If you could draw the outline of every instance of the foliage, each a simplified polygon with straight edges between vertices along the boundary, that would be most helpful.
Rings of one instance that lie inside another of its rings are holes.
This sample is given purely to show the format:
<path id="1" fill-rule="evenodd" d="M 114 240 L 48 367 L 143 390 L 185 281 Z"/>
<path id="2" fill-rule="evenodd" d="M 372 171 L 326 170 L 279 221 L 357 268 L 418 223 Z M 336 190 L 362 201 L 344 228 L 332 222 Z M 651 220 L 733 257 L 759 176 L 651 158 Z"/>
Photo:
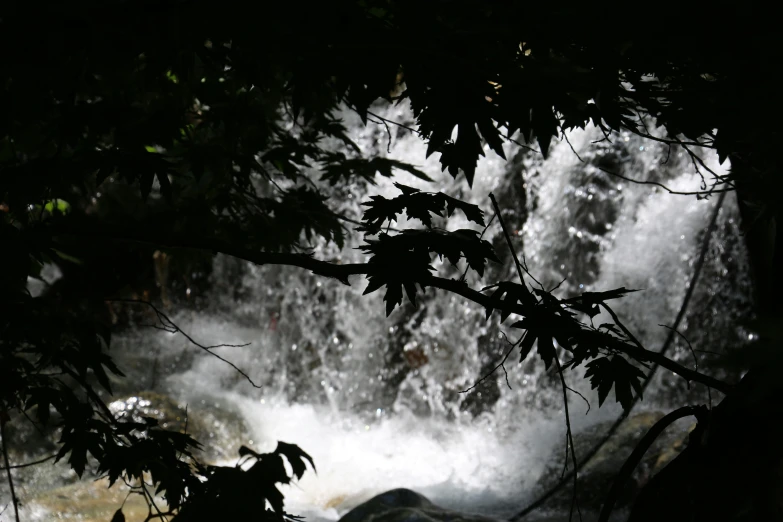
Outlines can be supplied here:
<path id="1" fill-rule="evenodd" d="M 110 479 L 142 482 L 147 473 L 172 510 L 191 520 L 209 501 L 257 488 L 272 506 L 273 517 L 284 516 L 275 483 L 288 483 L 281 455 L 290 461 L 297 479 L 309 457 L 293 446 L 281 445 L 247 470 L 202 467 L 190 452 L 198 446 L 188 435 L 164 430 L 153 423 L 120 422 L 109 412 L 99 389 L 111 393 L 109 374 L 122 375 L 110 357 L 111 323 L 106 301 L 132 297 L 133 258 L 152 249 L 191 248 L 209 253 L 222 252 L 265 265 L 271 263 L 295 265 L 347 283 L 349 275 L 365 274 L 369 282 L 365 294 L 384 288 L 387 315 L 401 305 L 404 291 L 414 304 L 419 290 L 430 287 L 454 292 L 485 306 L 525 332 L 519 342 L 522 361 L 534 347 L 548 368 L 554 361 L 561 371 L 583 364 L 602 404 L 611 389 L 626 409 L 643 375 L 635 364 L 658 363 L 687 378 L 722 384 L 647 351 L 618 320 L 597 327 L 582 321 L 624 294 L 625 288 L 562 299 L 541 287 L 501 280 L 491 296 L 472 289 L 467 282 L 468 269 L 483 278 L 487 263 L 499 260 L 490 242 L 477 229 L 443 230 L 432 223 L 458 210 L 477 226 L 485 225 L 482 209 L 443 193 L 432 193 L 397 184 L 402 194 L 392 199 L 374 196 L 366 203 L 359 230 L 366 235 L 360 249 L 371 257 L 367 263 L 347 267 L 312 258 L 307 249 L 318 238 L 341 247 L 347 242 L 349 220 L 338 211 L 329 189 L 404 171 L 426 182 L 429 178 L 416 167 L 383 157 L 364 157 L 338 115 L 347 106 L 367 122 L 379 118 L 369 110 L 377 101 L 408 103 L 428 154 L 440 153 L 441 168 L 471 184 L 485 147 L 505 158 L 504 146 L 522 140 L 546 156 L 552 139 L 591 123 L 606 132 L 622 129 L 647 137 L 646 117 L 654 118 L 669 131 L 664 143 L 684 145 L 697 165 L 710 172 L 688 146 L 713 147 L 723 159 L 731 156 L 752 165 L 742 177 L 713 175 L 701 196 L 739 185 L 760 210 L 774 213 L 780 160 L 771 144 L 778 142 L 781 101 L 772 83 L 747 74 L 747 56 L 777 64 L 776 49 L 761 30 L 749 37 L 705 47 L 713 33 L 733 34 L 748 21 L 744 7 L 718 2 L 693 25 L 691 15 L 664 20 L 670 38 L 645 38 L 625 30 L 606 37 L 603 9 L 507 3 L 356 0 L 346 2 L 231 3 L 216 8 L 205 1 L 168 0 L 154 4 L 86 0 L 46 6 L 17 2 L 0 10 L 0 44 L 6 49 L 25 49 L 0 56 L 0 240 L 5 247 L 0 268 L 0 416 L 34 410 L 37 423 L 47 425 L 55 413 L 61 436 L 58 458 L 65 458 L 80 476 L 90 460 Z M 39 277 L 44 263 L 56 264 L 65 275 L 62 282 L 33 297 L 26 279 Z M 459 281 L 438 276 L 434 255 L 466 269 Z M 627 21 L 652 16 L 647 6 L 621 6 Z M 404 213 L 424 226 L 396 231 L 390 227 Z M 558 348 L 571 358 L 559 368 Z"/>

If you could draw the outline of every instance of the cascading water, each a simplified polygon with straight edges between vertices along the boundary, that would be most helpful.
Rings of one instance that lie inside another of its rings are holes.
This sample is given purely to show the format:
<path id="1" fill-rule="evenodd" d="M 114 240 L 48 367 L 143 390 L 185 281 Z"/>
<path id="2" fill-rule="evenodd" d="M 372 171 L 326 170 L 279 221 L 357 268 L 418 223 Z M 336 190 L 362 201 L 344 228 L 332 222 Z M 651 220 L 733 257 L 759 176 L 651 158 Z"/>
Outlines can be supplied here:
<path id="1" fill-rule="evenodd" d="M 373 495 L 398 486 L 417 490 L 444 507 L 505 516 L 532 500 L 553 459 L 560 459 L 565 430 L 560 386 L 538 361 L 515 365 L 513 355 L 506 367 L 468 393 L 462 393 L 496 365 L 508 345 L 496 316 L 486 322 L 483 309 L 458 297 L 429 288 L 416 309 L 408 303 L 386 318 L 380 292 L 362 297 L 365 281 L 355 277 L 350 287 L 289 267 L 255 266 L 218 256 L 205 310 L 172 312 L 173 321 L 201 343 L 251 344 L 217 349 L 217 353 L 246 371 L 260 389 L 254 388 L 231 367 L 199 351 L 180 336 L 142 329 L 122 335 L 112 350 L 127 362 L 138 359 L 147 373 L 136 381 L 160 390 L 196 408 L 207 402 L 238 411 L 248 428 L 247 440 L 234 441 L 220 453 L 228 460 L 241 442 L 261 451 L 272 449 L 278 439 L 297 444 L 314 457 L 318 470 L 285 491 L 287 511 L 330 521 Z M 658 349 L 667 331 L 657 325 L 670 324 L 679 309 L 714 201 L 673 195 L 652 186 L 629 183 L 606 173 L 612 170 L 630 178 L 660 182 L 679 191 L 699 190 L 699 179 L 686 153 L 631 136 L 615 135 L 608 141 L 595 129 L 569 134 L 569 140 L 553 145 L 549 158 L 508 148 L 508 163 L 490 154 L 480 162 L 473 188 L 442 173 L 434 157 L 424 162 L 426 144 L 403 129 L 394 128 L 389 156 L 417 165 L 437 181 L 433 186 L 403 173 L 394 180 L 426 190 L 441 190 L 481 206 L 491 217 L 488 193 L 495 192 L 532 274 L 548 288 L 562 281 L 561 294 L 624 287 L 644 289 L 619 301 L 615 308 L 649 349 Z M 698 295 L 726 295 L 740 303 L 748 290 L 724 283 L 725 273 L 746 274 L 733 199 L 725 204 Z M 610 400 L 598 409 L 597 399 L 577 373 L 568 382 L 594 404 L 588 416 L 583 401 L 574 394 L 569 402 L 575 431 L 618 416 L 621 409 Z M 696 342 L 703 331 L 721 331 L 726 343 L 743 335 L 732 323 L 738 312 L 736 307 L 691 316 L 686 332 Z M 336 194 L 346 215 L 360 216 L 360 202 L 375 193 L 391 197 L 399 192 L 384 178 L 374 187 L 351 186 Z M 367 152 L 386 154 L 387 129 L 380 125 L 367 127 L 353 125 L 352 137 Z M 665 375 L 650 389 L 641 408 L 664 408 L 685 384 Z M 316 244 L 315 256 L 335 263 L 364 261 L 355 243 L 339 251 L 332 245 Z M 491 268 L 483 282 L 468 280 L 476 288 L 516 276 L 509 263 Z M 496 222 L 485 234 L 499 252 L 507 252 Z M 469 226 L 459 214 L 440 224 L 452 229 Z M 389 119 L 402 119 L 405 110 L 387 112 Z M 686 353 L 681 347 L 671 355 L 681 360 Z M 708 158 L 710 167 L 720 170 L 716 160 Z M 152 360 L 158 376 L 149 377 Z"/>

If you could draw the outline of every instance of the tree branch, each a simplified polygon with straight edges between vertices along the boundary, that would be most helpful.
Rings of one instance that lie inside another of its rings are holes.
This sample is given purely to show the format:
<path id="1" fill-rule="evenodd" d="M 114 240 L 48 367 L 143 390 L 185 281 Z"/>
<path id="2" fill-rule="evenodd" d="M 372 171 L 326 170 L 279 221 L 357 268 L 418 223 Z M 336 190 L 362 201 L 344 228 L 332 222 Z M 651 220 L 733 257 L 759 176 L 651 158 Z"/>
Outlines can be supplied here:
<path id="1" fill-rule="evenodd" d="M 573 473 L 577 472 L 589 462 L 611 438 L 630 414 L 635 405 L 640 401 L 642 395 L 651 382 L 657 366 L 653 366 L 642 385 L 642 394 L 637 394 L 634 398 L 630 408 L 626 409 L 615 421 L 600 441 L 592 447 L 576 469 L 567 476 L 563 478 L 535 501 L 510 518 L 510 522 L 517 522 L 536 509 L 541 506 L 567 483 Z M 699 252 L 699 256 L 696 263 L 685 295 L 672 327 L 658 353 L 664 356 L 673 343 L 676 329 L 684 317 L 702 271 L 709 245 L 716 227 L 720 209 L 725 200 L 725 193 L 721 193 L 714 209 Z M 711 387 L 707 387 L 708 392 Z"/>
<path id="2" fill-rule="evenodd" d="M 569 388 L 566 383 L 562 367 L 559 360 L 559 355 L 554 358 L 559 376 L 561 381 L 564 405 L 566 425 L 567 429 L 567 449 L 566 462 L 567 464 L 568 450 L 569 445 L 574 470 L 573 477 L 573 492 L 569 515 L 569 522 L 571 522 L 573 514 L 573 510 L 576 505 L 578 511 L 578 479 L 576 471 L 578 465 L 575 453 L 575 449 L 573 439 L 573 434 L 571 426 L 567 392 Z M 581 510 L 579 514 L 581 521 Z"/>
<path id="3" fill-rule="evenodd" d="M 19 469 L 33 466 L 38 465 L 53 459 L 57 456 L 54 454 L 49 456 L 35 461 L 29 462 L 22 464 L 14 465 L 6 467 L 0 467 L 0 471 L 4 471 L 8 469 Z"/>
<path id="4" fill-rule="evenodd" d="M 118 226 L 109 227 L 99 224 L 87 226 L 83 223 L 75 223 L 67 227 L 60 225 L 58 230 L 60 234 L 103 239 L 138 242 L 160 246 L 204 250 L 228 255 L 260 265 L 283 265 L 300 267 L 310 271 L 314 274 L 335 279 L 349 286 L 349 275 L 366 275 L 373 272 L 373 268 L 368 263 L 336 264 L 316 259 L 309 254 L 263 252 L 229 243 L 216 238 L 189 236 L 152 230 L 148 227 L 134 229 Z M 485 307 L 509 312 L 524 317 L 527 312 L 522 304 L 511 304 L 498 298 L 489 297 L 459 281 L 430 275 L 418 281 L 421 285 L 428 286 L 454 293 Z M 728 392 L 733 386 L 685 367 L 655 352 L 629 345 L 624 345 L 618 349 L 640 361 L 655 363 L 685 378 L 711 387 L 724 393 Z"/>
<path id="5" fill-rule="evenodd" d="M 648 449 L 670 424 L 681 418 L 693 415 L 700 420 L 707 409 L 703 406 L 686 406 L 673 411 L 668 414 L 655 423 L 644 436 L 623 465 L 616 477 L 612 487 L 608 494 L 597 522 L 607 522 L 623 486 L 634 470 Z"/>
<path id="6" fill-rule="evenodd" d="M 152 325 L 156 328 L 161 329 L 170 333 L 178 333 L 185 337 L 190 343 L 230 366 L 246 379 L 254 388 L 260 389 L 261 387 L 252 380 L 247 373 L 230 361 L 212 351 L 214 349 L 224 347 L 230 347 L 239 348 L 248 346 L 250 343 L 238 345 L 228 344 L 222 344 L 206 346 L 199 343 L 177 325 L 163 312 L 153 304 L 148 301 L 133 299 L 108 299 L 107 302 L 121 302 L 146 305 L 153 310 L 162 326 Z"/>

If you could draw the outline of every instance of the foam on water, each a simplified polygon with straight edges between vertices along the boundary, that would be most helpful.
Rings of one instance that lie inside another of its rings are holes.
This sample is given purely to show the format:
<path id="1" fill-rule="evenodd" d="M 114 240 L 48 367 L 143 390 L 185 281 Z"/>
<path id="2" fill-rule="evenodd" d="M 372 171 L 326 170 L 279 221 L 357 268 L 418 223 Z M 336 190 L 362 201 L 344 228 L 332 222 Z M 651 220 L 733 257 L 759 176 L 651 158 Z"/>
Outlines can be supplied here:
<path id="1" fill-rule="evenodd" d="M 562 445 L 565 431 L 559 391 L 541 386 L 542 368 L 525 371 L 510 363 L 507 388 L 502 374 L 499 400 L 474 418 L 460 409 L 455 393 L 479 379 L 477 335 L 486 332 L 482 308 L 443 293 L 421 304 L 424 318 L 414 326 L 398 325 L 384 317 L 380 295 L 360 296 L 364 283 L 357 281 L 349 288 L 293 270 L 251 267 L 242 285 L 255 289 L 255 297 L 236 306 L 241 315 L 262 317 L 257 327 L 239 327 L 230 320 L 207 313 L 180 319 L 203 342 L 254 342 L 251 348 L 225 348 L 220 352 L 266 384 L 260 393 L 239 382 L 232 369 L 211 358 L 200 357 L 191 368 L 168 381 L 183 397 L 215 393 L 237 406 L 253 431 L 252 443 L 258 450 L 273 449 L 276 439 L 299 444 L 314 457 L 319 470 L 285 492 L 290 510 L 332 520 L 355 505 L 384 490 L 402 486 L 418 490 L 443 506 L 491 514 L 509 513 L 527 501 L 553 455 Z M 596 174 L 574 154 L 589 155 L 598 134 L 592 130 L 571 134 L 570 143 L 554 144 L 549 160 L 531 158 L 524 164 L 537 201 L 522 232 L 530 268 L 556 279 L 567 274 L 581 259 L 553 259 L 564 241 L 592 241 L 598 266 L 592 281 L 567 281 L 563 291 L 606 289 L 622 286 L 646 290 L 618 304 L 618 309 L 652 345 L 660 339 L 659 323 L 669 323 L 678 309 L 690 271 L 698 232 L 704 228 L 712 202 L 651 190 L 650 186 L 613 181 L 597 191 L 588 187 L 579 195 L 580 177 Z M 490 157 L 480 162 L 473 191 L 461 190 L 460 184 L 441 174 L 434 158 L 423 162 L 425 145 L 413 136 L 395 138 L 391 156 L 418 165 L 439 182 L 438 186 L 488 209 L 487 193 L 501 189 L 507 166 L 501 159 Z M 383 386 L 384 351 L 395 328 L 409 328 L 414 335 L 405 347 L 423 347 L 428 363 L 409 372 L 393 391 L 392 400 L 379 400 L 378 390 Z M 635 154 L 623 172 L 637 179 L 662 179 L 675 190 L 699 190 L 699 179 L 684 160 L 673 160 L 661 175 L 661 151 Z M 617 208 L 616 216 L 605 226 L 606 233 L 581 234 L 579 198 L 597 198 Z M 615 417 L 620 408 L 608 402 L 600 410 L 594 407 L 589 416 L 573 414 L 575 430 Z M 286 290 L 275 310 L 286 310 L 272 332 L 266 324 L 268 301 L 281 290 Z M 385 144 L 386 137 L 358 127 L 353 136 L 364 148 Z M 346 262 L 362 260 L 356 251 L 335 252 L 322 244 L 316 249 L 319 257 L 333 255 Z M 399 192 L 386 179 L 371 191 L 391 198 Z M 395 180 L 432 191 L 432 186 L 404 174 Z M 598 405 L 586 382 L 573 378 L 572 385 Z M 585 411 L 581 398 L 571 397 L 572 413 Z M 459 214 L 449 224 L 452 229 L 466 224 Z M 297 393 L 291 393 L 291 380 L 298 380 Z M 325 305 L 315 303 L 319 295 L 325 296 Z M 300 357 L 312 361 L 303 369 Z"/>
<path id="2" fill-rule="evenodd" d="M 298 444 L 314 457 L 319 474 L 308 473 L 298 484 L 284 488 L 288 511 L 333 521 L 353 506 L 387 489 L 405 487 L 417 490 L 442 506 L 489 514 L 508 514 L 530 500 L 551 459 L 561 459 L 565 430 L 560 392 L 540 363 L 507 364 L 508 376 L 497 374 L 497 396 L 476 411 L 466 412 L 464 390 L 479 379 L 483 354 L 479 336 L 517 335 L 506 327 L 489 328 L 481 308 L 452 295 L 428 290 L 416 311 L 385 316 L 381 292 L 362 297 L 365 282 L 355 277 L 350 288 L 294 268 L 246 266 L 239 280 L 224 269 L 227 259 L 216 259 L 214 307 L 206 311 L 173 313 L 175 322 L 203 344 L 251 342 L 251 346 L 218 348 L 216 352 L 246 371 L 262 389 L 252 388 L 233 368 L 197 350 L 180 336 L 144 331 L 126 335 L 116 343 L 142 354 L 139 345 L 150 347 L 149 355 L 192 353 L 162 385 L 170 393 L 194 405 L 215 399 L 238 410 L 252 432 L 247 444 L 260 451 L 273 449 L 277 440 Z M 564 279 L 562 293 L 623 287 L 646 289 L 617 302 L 616 309 L 654 350 L 663 334 L 658 324 L 670 323 L 679 308 L 696 253 L 696 243 L 713 203 L 616 180 L 592 165 L 611 156 L 627 178 L 662 181 L 676 190 L 699 190 L 699 181 L 686 157 L 674 156 L 664 164 L 665 149 L 621 135 L 613 145 L 591 143 L 602 136 L 594 128 L 570 134 L 568 142 L 554 143 L 548 160 L 533 155 L 507 163 L 490 152 L 479 163 L 473 189 L 441 172 L 435 156 L 425 160 L 426 145 L 415 136 L 395 131 L 389 156 L 417 165 L 436 180 L 435 187 L 404 173 L 393 180 L 380 179 L 377 187 L 350 187 L 340 207 L 347 215 L 360 216 L 359 203 L 371 195 L 397 196 L 392 180 L 427 190 L 443 190 L 481 206 L 491 216 L 488 194 L 509 190 L 509 169 L 523 169 L 526 221 L 518 232 L 531 271 L 548 284 Z M 600 410 L 588 384 L 573 374 L 568 383 L 592 401 L 589 416 L 581 399 L 573 395 L 569 399 L 575 431 L 615 417 L 620 408 L 609 400 Z M 364 150 L 386 154 L 385 128 L 352 126 L 352 137 Z M 351 245 L 339 252 L 333 245 L 315 244 L 316 258 L 360 263 L 365 257 Z M 470 225 L 458 212 L 448 223 L 450 230 Z M 406 111 L 394 109 L 384 115 L 399 120 Z M 491 240 L 499 231 L 496 223 L 484 238 Z M 405 357 L 393 359 L 393 351 L 403 350 Z M 236 287 L 247 297 L 234 300 Z M 474 288 L 489 283 L 469 279 Z M 647 409 L 666 405 L 646 402 Z"/>

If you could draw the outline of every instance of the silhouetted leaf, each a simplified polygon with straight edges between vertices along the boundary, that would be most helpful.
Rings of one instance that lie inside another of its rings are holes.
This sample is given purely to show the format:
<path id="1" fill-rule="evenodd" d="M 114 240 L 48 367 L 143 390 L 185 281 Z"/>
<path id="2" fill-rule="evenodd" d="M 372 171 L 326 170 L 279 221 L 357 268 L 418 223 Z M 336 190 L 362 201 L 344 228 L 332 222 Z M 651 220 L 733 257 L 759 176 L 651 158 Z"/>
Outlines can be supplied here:
<path id="1" fill-rule="evenodd" d="M 296 445 L 279 441 L 275 452 L 285 456 L 291 465 L 294 473 L 297 479 L 301 479 L 306 469 L 305 460 L 309 462 L 315 472 L 316 468 L 312 457 L 302 450 Z"/>
<path id="2" fill-rule="evenodd" d="M 538 335 L 537 352 L 544 362 L 546 369 L 549 369 L 556 356 L 556 351 L 553 344 L 553 340 L 551 336 L 543 334 Z"/>
<path id="3" fill-rule="evenodd" d="M 159 181 L 160 188 L 160 192 L 167 202 L 171 202 L 173 197 L 172 192 L 172 187 L 167 172 L 158 172 L 156 175 Z"/>
<path id="4" fill-rule="evenodd" d="M 494 299 L 501 299 L 506 308 L 501 311 L 501 323 L 512 313 L 508 308 L 519 304 L 526 306 L 535 305 L 537 301 L 528 288 L 524 285 L 508 281 L 498 283 L 496 290 L 489 296 Z M 491 307 L 486 308 L 486 317 L 488 320 L 494 309 Z M 511 327 L 516 327 L 522 323 L 516 323 Z"/>
<path id="5" fill-rule="evenodd" d="M 592 389 L 598 389 L 599 395 L 599 407 L 603 403 L 612 387 L 614 385 L 617 402 L 626 410 L 631 407 L 633 399 L 632 388 L 640 395 L 642 390 L 640 380 L 646 376 L 641 370 L 627 362 L 622 356 L 614 355 L 611 359 L 607 357 L 602 357 L 587 363 L 585 377 L 590 378 Z"/>
<path id="6" fill-rule="evenodd" d="M 150 171 L 151 172 L 145 172 L 141 175 L 139 183 L 141 194 L 142 199 L 146 200 L 151 190 L 155 175 L 155 173 Z"/>

